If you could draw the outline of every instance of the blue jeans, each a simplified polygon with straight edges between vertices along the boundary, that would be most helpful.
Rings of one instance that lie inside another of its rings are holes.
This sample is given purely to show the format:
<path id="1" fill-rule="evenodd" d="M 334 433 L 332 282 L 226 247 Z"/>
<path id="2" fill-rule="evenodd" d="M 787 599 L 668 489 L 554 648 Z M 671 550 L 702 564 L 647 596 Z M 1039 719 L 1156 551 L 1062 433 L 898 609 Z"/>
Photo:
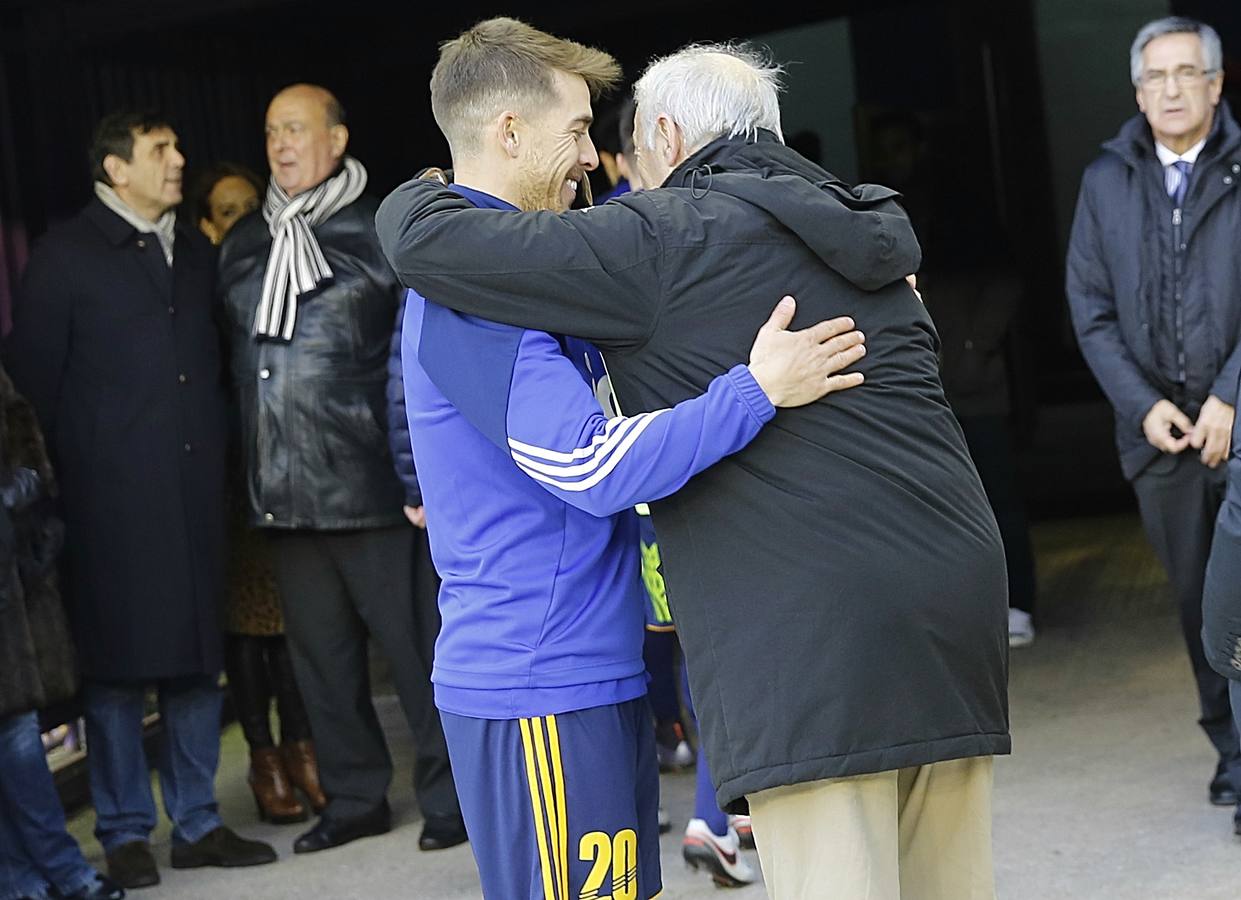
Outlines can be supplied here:
<path id="1" fill-rule="evenodd" d="M 49 769 L 40 736 L 37 713 L 31 712 L 0 718 L 0 900 L 13 900 L 24 897 L 44 899 L 50 886 L 65 894 L 71 894 L 95 882 L 98 874 L 85 859 L 76 841 L 67 833 L 64 812 Z"/>
<path id="2" fill-rule="evenodd" d="M 87 755 L 92 796 L 97 816 L 95 834 L 107 854 L 132 841 L 147 841 L 158 820 L 141 736 L 145 684 L 86 682 L 84 690 L 86 713 Z M 165 812 L 172 823 L 174 843 L 194 843 L 221 824 L 214 795 L 214 778 L 218 768 L 222 696 L 215 677 L 193 676 L 158 682 L 158 705 L 162 726 L 157 763 Z"/>

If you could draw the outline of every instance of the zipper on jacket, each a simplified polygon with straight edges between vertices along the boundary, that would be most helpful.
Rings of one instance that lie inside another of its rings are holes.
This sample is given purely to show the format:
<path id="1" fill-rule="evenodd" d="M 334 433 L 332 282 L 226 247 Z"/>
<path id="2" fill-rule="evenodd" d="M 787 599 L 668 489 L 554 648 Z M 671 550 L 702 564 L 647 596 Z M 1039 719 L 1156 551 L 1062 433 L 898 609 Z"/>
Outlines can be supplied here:
<path id="1" fill-rule="evenodd" d="M 1182 209 L 1178 207 L 1172 210 L 1172 228 L 1174 271 L 1174 289 L 1177 373 L 1177 381 L 1183 386 L 1186 382 L 1186 364 L 1184 346 L 1183 270 L 1184 266 L 1184 252 L 1182 248 Z"/>

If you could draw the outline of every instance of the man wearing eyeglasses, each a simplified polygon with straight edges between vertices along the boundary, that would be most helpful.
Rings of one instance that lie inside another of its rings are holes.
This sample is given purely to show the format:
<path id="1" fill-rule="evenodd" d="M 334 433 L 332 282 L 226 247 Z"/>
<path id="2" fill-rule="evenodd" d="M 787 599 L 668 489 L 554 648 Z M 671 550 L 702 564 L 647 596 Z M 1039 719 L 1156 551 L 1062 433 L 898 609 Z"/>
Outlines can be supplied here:
<path id="1" fill-rule="evenodd" d="M 1082 353 L 1114 408 L 1121 469 L 1134 486 L 1144 526 L 1173 586 L 1199 694 L 1202 726 L 1220 756 L 1208 793 L 1214 805 L 1237 805 L 1241 776 L 1237 731 L 1229 710 L 1227 681 L 1208 666 L 1201 637 L 1204 576 L 1216 517 L 1223 497 L 1241 360 L 1241 255 L 1236 251 L 1241 230 L 1241 131 L 1221 96 L 1223 76 L 1221 39 L 1208 24 L 1173 16 L 1151 22 L 1139 30 L 1131 50 L 1131 76 L 1141 114 L 1127 121 L 1084 173 L 1068 250 L 1066 291 Z M 1241 829 L 1241 808 L 1234 820 Z"/>

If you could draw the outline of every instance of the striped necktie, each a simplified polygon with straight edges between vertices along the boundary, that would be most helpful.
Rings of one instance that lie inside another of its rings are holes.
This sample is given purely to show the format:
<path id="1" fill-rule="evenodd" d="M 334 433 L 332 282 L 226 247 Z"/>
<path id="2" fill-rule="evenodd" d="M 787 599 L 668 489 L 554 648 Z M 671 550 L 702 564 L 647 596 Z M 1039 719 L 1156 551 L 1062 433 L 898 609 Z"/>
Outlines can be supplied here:
<path id="1" fill-rule="evenodd" d="M 1165 184 L 1169 197 L 1173 200 L 1174 208 L 1181 209 L 1186 195 L 1193 164 L 1184 160 L 1175 160 L 1167 170 Z"/>

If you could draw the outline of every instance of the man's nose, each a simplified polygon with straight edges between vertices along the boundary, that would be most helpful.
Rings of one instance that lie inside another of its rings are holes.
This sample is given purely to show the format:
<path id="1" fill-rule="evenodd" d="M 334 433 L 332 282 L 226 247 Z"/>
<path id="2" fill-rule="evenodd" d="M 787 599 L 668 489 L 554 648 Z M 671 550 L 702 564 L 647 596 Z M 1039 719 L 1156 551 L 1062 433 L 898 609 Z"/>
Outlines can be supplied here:
<path id="1" fill-rule="evenodd" d="M 592 141 L 588 135 L 584 141 L 584 145 L 579 156 L 579 162 L 586 171 L 593 171 L 599 166 L 599 158 L 595 147 Z"/>

